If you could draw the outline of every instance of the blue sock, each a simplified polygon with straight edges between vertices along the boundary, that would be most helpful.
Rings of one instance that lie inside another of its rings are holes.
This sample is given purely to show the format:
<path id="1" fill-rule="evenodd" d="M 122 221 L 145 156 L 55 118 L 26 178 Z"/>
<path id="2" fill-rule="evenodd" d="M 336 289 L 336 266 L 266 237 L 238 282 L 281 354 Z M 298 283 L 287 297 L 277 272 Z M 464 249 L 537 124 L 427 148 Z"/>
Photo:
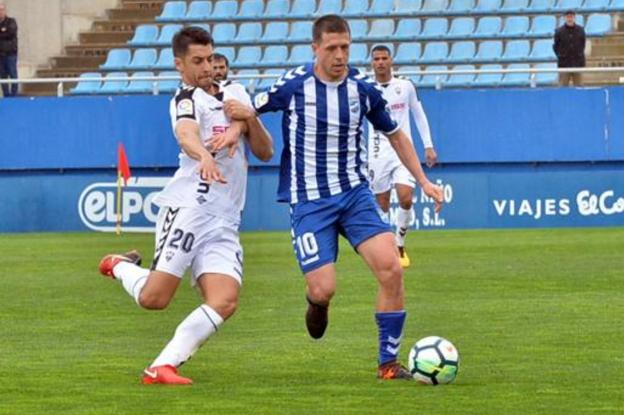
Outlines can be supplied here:
<path id="1" fill-rule="evenodd" d="M 399 352 L 403 327 L 406 316 L 406 311 L 396 311 L 394 312 L 376 312 L 375 317 L 379 332 L 379 365 L 396 360 Z"/>

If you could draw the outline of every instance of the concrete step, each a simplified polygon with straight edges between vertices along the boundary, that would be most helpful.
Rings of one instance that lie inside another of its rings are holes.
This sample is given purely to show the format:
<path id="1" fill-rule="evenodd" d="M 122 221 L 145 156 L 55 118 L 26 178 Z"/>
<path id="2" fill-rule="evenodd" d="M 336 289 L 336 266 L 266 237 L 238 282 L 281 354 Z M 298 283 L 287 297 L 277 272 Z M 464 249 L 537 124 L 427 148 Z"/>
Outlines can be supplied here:
<path id="1" fill-rule="evenodd" d="M 93 24 L 93 31 L 125 31 L 134 32 L 137 25 L 144 24 L 154 24 L 154 19 L 147 18 L 145 19 L 128 19 L 106 20 L 95 20 Z"/>
<path id="2" fill-rule="evenodd" d="M 128 46 L 124 43 L 109 43 L 111 44 L 89 45 L 70 45 L 65 47 L 65 52 L 67 56 L 81 57 L 85 57 L 102 56 L 106 57 L 110 49 L 124 47 Z"/>
<path id="3" fill-rule="evenodd" d="M 113 9 L 107 9 L 107 15 L 110 20 L 122 20 L 153 19 L 160 14 L 160 11 L 153 9 L 124 9 L 117 8 Z"/>
<path id="4" fill-rule="evenodd" d="M 79 42 L 84 45 L 97 44 L 124 43 L 131 39 L 133 35 L 133 31 L 91 31 L 87 32 L 83 32 L 79 34 Z"/>
<path id="5" fill-rule="evenodd" d="M 46 78 L 70 78 L 79 77 L 82 73 L 89 72 L 98 72 L 100 67 L 75 67 L 73 68 L 68 68 L 58 69 L 60 68 L 41 69 L 37 71 L 37 77 Z"/>
<path id="6" fill-rule="evenodd" d="M 135 10 L 138 9 L 145 9 L 156 10 L 160 14 L 161 11 L 166 0 L 152 0 L 148 1 L 140 0 L 123 0 L 121 4 L 122 8 L 125 9 Z"/>
<path id="7" fill-rule="evenodd" d="M 68 70 L 68 68 L 96 68 L 106 60 L 106 56 L 55 56 L 50 59 L 51 66 L 56 69 Z"/>

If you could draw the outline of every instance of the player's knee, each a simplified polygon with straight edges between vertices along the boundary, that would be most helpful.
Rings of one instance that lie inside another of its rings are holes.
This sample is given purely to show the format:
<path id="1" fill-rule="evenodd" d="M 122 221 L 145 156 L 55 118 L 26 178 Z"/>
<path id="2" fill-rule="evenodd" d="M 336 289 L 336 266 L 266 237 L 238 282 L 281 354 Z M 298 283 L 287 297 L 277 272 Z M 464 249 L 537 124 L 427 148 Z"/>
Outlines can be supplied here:
<path id="1" fill-rule="evenodd" d="M 166 308 L 170 302 L 170 298 L 166 298 L 161 296 L 142 292 L 139 296 L 138 302 L 140 306 L 146 309 L 153 310 L 161 310 Z"/>
<path id="2" fill-rule="evenodd" d="M 227 299 L 223 299 L 208 305 L 213 309 L 225 320 L 232 316 L 236 311 L 238 307 L 238 298 L 229 298 Z"/>
<path id="3" fill-rule="evenodd" d="M 389 257 L 379 264 L 377 275 L 378 273 L 378 278 L 382 286 L 392 288 L 402 287 L 403 283 L 403 271 L 397 258 L 393 258 Z"/>
<path id="4" fill-rule="evenodd" d="M 389 201 L 383 200 L 384 201 L 379 201 L 379 205 L 382 211 L 386 213 L 388 212 L 390 208 L 390 204 Z"/>
<path id="5" fill-rule="evenodd" d="M 335 286 L 328 284 L 315 284 L 308 287 L 308 296 L 311 301 L 317 304 L 328 304 L 332 298 L 335 292 Z"/>
<path id="6" fill-rule="evenodd" d="M 407 210 L 411 209 L 413 204 L 412 199 L 410 198 L 399 199 L 399 205 L 402 209 Z"/>

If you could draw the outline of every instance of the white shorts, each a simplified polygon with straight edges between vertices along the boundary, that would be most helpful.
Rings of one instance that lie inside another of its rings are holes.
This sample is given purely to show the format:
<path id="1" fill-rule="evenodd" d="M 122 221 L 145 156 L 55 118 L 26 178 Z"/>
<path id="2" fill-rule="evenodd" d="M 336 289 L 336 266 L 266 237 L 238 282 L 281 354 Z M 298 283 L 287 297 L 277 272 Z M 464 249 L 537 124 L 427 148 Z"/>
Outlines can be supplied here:
<path id="1" fill-rule="evenodd" d="M 156 226 L 156 246 L 152 270 L 164 272 L 182 278 L 186 270 L 190 267 L 194 284 L 199 276 L 206 273 L 213 273 L 227 275 L 242 283 L 243 267 L 243 251 L 239 240 L 238 225 L 228 220 L 208 214 L 198 208 L 176 208 L 162 207 L 159 212 Z"/>
<path id="2" fill-rule="evenodd" d="M 369 178 L 372 192 L 375 194 L 380 194 L 390 191 L 394 185 L 399 184 L 408 186 L 412 188 L 416 187 L 416 182 L 414 178 L 405 166 L 397 158 L 393 157 L 391 158 L 385 158 L 369 160 Z"/>

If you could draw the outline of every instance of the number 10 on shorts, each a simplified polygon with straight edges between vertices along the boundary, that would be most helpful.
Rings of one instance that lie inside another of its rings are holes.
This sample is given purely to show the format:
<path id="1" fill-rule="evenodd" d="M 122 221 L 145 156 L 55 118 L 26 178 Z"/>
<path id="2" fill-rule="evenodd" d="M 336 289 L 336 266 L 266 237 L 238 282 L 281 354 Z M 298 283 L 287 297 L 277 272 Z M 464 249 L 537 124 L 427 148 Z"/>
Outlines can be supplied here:
<path id="1" fill-rule="evenodd" d="M 298 250 L 299 256 L 301 260 L 301 265 L 304 266 L 319 260 L 319 251 L 317 242 L 315 237 L 313 233 L 307 232 L 300 236 L 296 237 L 296 246 Z"/>

